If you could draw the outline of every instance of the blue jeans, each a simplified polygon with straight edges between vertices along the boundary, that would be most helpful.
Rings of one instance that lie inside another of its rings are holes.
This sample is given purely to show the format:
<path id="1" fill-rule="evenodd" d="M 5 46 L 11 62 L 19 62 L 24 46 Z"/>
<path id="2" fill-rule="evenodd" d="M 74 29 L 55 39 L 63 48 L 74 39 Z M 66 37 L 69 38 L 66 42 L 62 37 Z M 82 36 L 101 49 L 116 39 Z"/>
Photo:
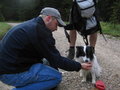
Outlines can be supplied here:
<path id="1" fill-rule="evenodd" d="M 53 68 L 50 67 L 43 64 L 37 63 L 39 64 L 35 64 L 32 66 L 31 67 L 28 71 L 16 74 L 8 74 L 0 75 L 0 80 L 4 83 L 10 85 L 17 87 L 12 89 L 14 90 L 49 90 L 57 86 L 61 81 L 62 77 L 61 73 Z"/>

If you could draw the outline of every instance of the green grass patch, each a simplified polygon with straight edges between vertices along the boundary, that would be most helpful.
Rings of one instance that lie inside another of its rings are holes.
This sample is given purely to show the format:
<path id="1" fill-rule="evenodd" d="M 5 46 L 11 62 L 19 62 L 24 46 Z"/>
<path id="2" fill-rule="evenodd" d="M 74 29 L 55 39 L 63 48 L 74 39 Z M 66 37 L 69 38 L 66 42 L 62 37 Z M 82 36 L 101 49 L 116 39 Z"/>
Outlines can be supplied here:
<path id="1" fill-rule="evenodd" d="M 101 22 L 102 29 L 104 34 L 112 35 L 112 36 L 116 37 L 120 37 L 120 24 L 113 24 L 105 22 Z"/>
<path id="2" fill-rule="evenodd" d="M 0 22 L 0 39 L 2 39 L 2 38 L 5 34 L 11 27 L 11 26 L 4 22 Z"/>

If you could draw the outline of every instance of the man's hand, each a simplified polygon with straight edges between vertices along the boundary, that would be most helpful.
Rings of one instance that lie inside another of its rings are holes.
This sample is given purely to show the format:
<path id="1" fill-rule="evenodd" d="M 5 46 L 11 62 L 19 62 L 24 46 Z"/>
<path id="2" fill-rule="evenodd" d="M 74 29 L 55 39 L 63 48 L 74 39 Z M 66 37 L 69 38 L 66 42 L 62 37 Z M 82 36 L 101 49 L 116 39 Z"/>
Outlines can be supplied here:
<path id="1" fill-rule="evenodd" d="M 91 69 L 92 65 L 91 63 L 81 63 L 82 69 L 89 70 Z"/>

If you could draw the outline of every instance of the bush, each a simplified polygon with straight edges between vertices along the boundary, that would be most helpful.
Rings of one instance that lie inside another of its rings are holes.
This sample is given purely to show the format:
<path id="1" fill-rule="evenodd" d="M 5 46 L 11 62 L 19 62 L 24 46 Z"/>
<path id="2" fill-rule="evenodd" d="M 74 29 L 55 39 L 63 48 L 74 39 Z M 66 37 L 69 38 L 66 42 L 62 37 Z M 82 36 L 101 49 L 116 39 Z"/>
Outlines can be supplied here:
<path id="1" fill-rule="evenodd" d="M 112 7 L 112 11 L 113 9 L 112 14 L 110 20 L 111 22 L 115 24 L 116 23 L 120 23 L 120 1 L 117 2 L 116 1 Z"/>
<path id="2" fill-rule="evenodd" d="M 5 21 L 5 17 L 4 19 L 3 15 L 0 14 L 0 21 Z"/>
<path id="3" fill-rule="evenodd" d="M 0 5 L 0 21 L 5 21 L 5 19 L 1 11 L 2 11 L 2 5 Z"/>

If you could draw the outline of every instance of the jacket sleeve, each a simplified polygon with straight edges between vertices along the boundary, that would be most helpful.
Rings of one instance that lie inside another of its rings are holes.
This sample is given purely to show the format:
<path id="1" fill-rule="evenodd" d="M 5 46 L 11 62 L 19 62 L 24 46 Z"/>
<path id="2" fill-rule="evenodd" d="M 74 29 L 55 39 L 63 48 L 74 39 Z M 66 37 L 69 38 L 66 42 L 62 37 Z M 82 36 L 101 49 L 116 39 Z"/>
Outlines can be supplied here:
<path id="1" fill-rule="evenodd" d="M 52 66 L 57 67 L 61 69 L 63 69 L 69 71 L 79 71 L 81 68 L 81 64 L 80 63 L 73 60 L 67 58 L 60 55 L 59 51 L 57 50 L 55 46 L 53 46 L 49 49 L 52 49 L 50 51 L 52 52 L 50 52 L 52 56 L 51 63 Z"/>
<path id="2" fill-rule="evenodd" d="M 55 45 L 55 41 L 52 37 L 52 41 L 49 37 L 49 41 L 48 39 L 46 45 L 44 42 L 46 41 L 41 40 L 43 41 L 41 45 L 43 46 L 40 46 L 44 48 L 45 58 L 49 61 L 51 66 L 55 68 L 59 68 L 67 71 L 79 71 L 81 68 L 81 64 L 80 63 L 73 60 L 71 60 L 60 55 L 59 51 L 56 49 Z"/>

